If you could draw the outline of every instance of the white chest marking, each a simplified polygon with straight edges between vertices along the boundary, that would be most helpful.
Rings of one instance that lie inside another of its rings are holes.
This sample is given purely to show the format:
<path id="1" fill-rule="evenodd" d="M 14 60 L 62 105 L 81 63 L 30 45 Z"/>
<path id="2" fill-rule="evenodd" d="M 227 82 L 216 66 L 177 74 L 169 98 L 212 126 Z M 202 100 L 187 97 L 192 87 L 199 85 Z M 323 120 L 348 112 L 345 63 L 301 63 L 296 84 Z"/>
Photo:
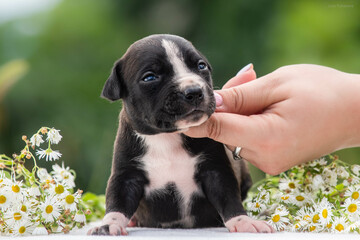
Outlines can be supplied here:
<path id="1" fill-rule="evenodd" d="M 158 190 L 164 188 L 169 183 L 175 183 L 177 190 L 181 193 L 186 207 L 188 205 L 190 198 L 193 193 L 198 191 L 198 187 L 195 182 L 194 177 L 195 167 L 198 161 L 198 157 L 191 157 L 185 150 L 182 145 L 181 135 L 174 133 L 163 133 L 165 134 L 149 135 L 143 135 L 139 136 L 144 140 L 144 142 L 147 147 L 147 152 L 142 158 L 144 169 L 147 172 L 150 183 L 145 189 L 145 195 L 149 194 L 152 190 Z"/>

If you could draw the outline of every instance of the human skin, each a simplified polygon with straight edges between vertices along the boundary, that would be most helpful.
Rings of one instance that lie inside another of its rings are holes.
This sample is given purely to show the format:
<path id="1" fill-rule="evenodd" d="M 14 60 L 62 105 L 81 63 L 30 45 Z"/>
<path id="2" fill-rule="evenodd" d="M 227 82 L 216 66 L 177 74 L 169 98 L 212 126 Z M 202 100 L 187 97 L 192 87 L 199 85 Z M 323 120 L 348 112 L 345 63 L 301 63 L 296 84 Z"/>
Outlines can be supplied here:
<path id="1" fill-rule="evenodd" d="M 225 144 L 232 149 L 234 145 L 242 147 L 240 156 L 268 174 L 276 175 L 296 165 L 315 159 L 332 152 L 341 149 L 360 146 L 360 75 L 342 72 L 328 67 L 308 64 L 300 64 L 281 67 L 273 72 L 257 79 L 255 72 L 252 67 L 246 71 L 229 80 L 221 90 L 216 91 L 217 106 L 216 111 L 206 122 L 199 126 L 190 128 L 185 134 L 192 137 L 208 137 Z"/>

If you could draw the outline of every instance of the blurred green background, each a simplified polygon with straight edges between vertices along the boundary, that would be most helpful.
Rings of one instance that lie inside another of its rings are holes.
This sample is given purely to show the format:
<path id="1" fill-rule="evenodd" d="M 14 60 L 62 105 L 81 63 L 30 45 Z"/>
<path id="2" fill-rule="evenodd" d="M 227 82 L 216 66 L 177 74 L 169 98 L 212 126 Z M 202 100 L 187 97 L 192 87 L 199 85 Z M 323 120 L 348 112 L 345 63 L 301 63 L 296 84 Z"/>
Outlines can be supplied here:
<path id="1" fill-rule="evenodd" d="M 168 33 L 180 35 L 193 42 L 196 47 L 207 56 L 213 67 L 213 76 L 215 85 L 218 89 L 241 68 L 251 62 L 260 77 L 284 65 L 299 63 L 311 63 L 329 66 L 347 72 L 360 73 L 360 5 L 358 0 L 269 1 L 265 0 L 248 1 L 194 0 L 173 1 L 169 0 L 75 0 L 0 0 L 0 152 L 9 155 L 19 151 L 22 146 L 21 136 L 25 134 L 29 137 L 42 126 L 54 127 L 61 130 L 64 139 L 55 149 L 59 149 L 63 155 L 62 160 L 77 172 L 77 187 L 89 192 L 103 193 L 110 170 L 113 142 L 116 134 L 118 114 L 122 103 L 111 103 L 99 97 L 103 85 L 109 74 L 114 61 L 120 58 L 130 44 L 142 37 L 156 33 Z M 344 161 L 360 163 L 360 149 L 341 150 L 338 154 Z M 258 170 L 252 167 L 252 174 L 255 180 L 260 179 L 264 175 Z M 42 159 L 40 165 L 50 168 L 51 164 Z M 13 16 L 9 5 L 20 2 L 15 8 Z"/>

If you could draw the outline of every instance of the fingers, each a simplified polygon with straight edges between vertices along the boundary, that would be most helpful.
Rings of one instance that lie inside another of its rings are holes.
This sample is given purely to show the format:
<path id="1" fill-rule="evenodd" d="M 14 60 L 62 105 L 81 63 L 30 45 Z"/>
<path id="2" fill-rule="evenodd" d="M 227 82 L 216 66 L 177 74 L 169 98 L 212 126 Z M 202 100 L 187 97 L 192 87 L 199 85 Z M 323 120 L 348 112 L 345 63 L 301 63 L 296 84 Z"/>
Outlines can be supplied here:
<path id="1" fill-rule="evenodd" d="M 256 79 L 256 72 L 254 71 L 253 66 L 252 64 L 249 64 L 242 69 L 239 72 L 236 76 L 232 78 L 226 83 L 225 84 L 222 89 L 225 89 L 237 86 L 253 80 Z"/>
<path id="2" fill-rule="evenodd" d="M 255 114 L 261 112 L 268 107 L 273 104 L 282 100 L 284 100 L 285 96 L 277 91 L 278 84 L 276 80 L 272 80 L 270 75 L 265 76 L 254 81 L 252 81 L 245 84 L 234 87 L 216 91 L 217 95 L 218 93 L 216 112 L 224 112 L 240 114 L 245 115 Z"/>
<path id="3" fill-rule="evenodd" d="M 245 147 L 251 146 L 254 142 L 267 136 L 269 134 L 265 131 L 269 130 L 265 126 L 267 123 L 262 115 L 258 115 L 246 116 L 236 114 L 228 113 L 214 113 L 206 122 L 199 126 L 195 127 L 189 129 L 185 134 L 191 137 L 208 137 L 216 141 L 221 142 L 228 145 Z"/>

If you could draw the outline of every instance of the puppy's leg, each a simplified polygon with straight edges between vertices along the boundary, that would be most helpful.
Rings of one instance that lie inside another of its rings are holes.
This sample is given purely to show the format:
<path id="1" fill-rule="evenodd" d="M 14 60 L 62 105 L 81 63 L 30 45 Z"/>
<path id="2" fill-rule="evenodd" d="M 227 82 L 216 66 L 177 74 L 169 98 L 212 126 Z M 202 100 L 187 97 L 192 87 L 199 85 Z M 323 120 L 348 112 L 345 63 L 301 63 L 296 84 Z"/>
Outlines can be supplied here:
<path id="1" fill-rule="evenodd" d="M 216 209 L 222 218 L 226 227 L 227 227 L 230 232 L 240 232 L 267 233 L 274 232 L 274 229 L 263 221 L 254 220 L 247 216 L 242 204 L 240 190 L 236 179 L 230 167 L 222 166 L 212 166 L 209 164 L 203 164 L 199 167 L 198 180 L 201 182 L 202 188 L 206 196 Z"/>
<path id="2" fill-rule="evenodd" d="M 88 235 L 127 235 L 126 227 L 130 220 L 130 219 L 135 212 L 143 195 L 144 184 L 146 183 L 146 178 L 140 170 L 133 170 L 119 174 L 113 174 L 108 181 L 108 186 L 106 192 L 106 214 L 100 227 L 96 227 L 88 231 Z"/>
<path id="3" fill-rule="evenodd" d="M 247 195 L 248 192 L 252 185 L 252 181 L 249 169 L 247 164 L 244 160 L 240 160 L 240 171 L 241 177 L 240 182 L 241 196 L 242 200 L 246 199 Z"/>
<path id="4" fill-rule="evenodd" d="M 96 227 L 88 231 L 88 235 L 128 235 L 128 234 L 124 226 L 126 226 L 129 221 L 129 219 L 119 212 L 111 212 L 106 214 L 102 221 L 102 225 L 100 227 Z"/>
<path id="5" fill-rule="evenodd" d="M 251 218 L 246 215 L 240 215 L 230 219 L 225 222 L 225 226 L 227 227 L 230 232 L 241 232 L 262 233 L 273 233 L 275 232 L 274 228 L 273 228 L 264 221 L 256 220 Z"/>

